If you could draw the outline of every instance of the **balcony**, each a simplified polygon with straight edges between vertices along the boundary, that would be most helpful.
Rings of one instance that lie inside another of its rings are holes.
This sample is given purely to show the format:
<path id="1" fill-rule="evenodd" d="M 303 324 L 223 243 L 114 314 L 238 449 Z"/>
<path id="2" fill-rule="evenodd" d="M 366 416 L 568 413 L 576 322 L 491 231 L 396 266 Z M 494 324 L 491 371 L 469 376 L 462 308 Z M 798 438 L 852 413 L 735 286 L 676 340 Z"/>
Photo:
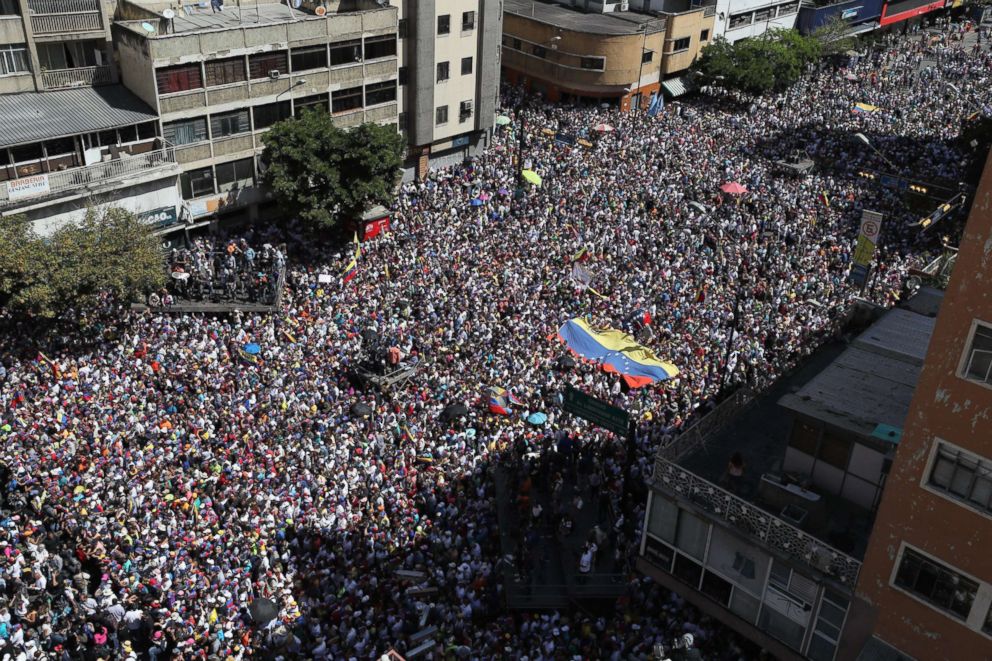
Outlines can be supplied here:
<path id="1" fill-rule="evenodd" d="M 108 66 L 92 66 L 67 69 L 49 70 L 43 70 L 42 75 L 43 84 L 46 90 L 51 90 L 107 84 L 113 83 L 112 67 Z"/>
<path id="2" fill-rule="evenodd" d="M 99 0 L 29 0 L 28 5 L 33 33 L 37 36 L 54 35 L 103 31 L 104 29 Z"/>
<path id="3" fill-rule="evenodd" d="M 178 172 L 174 149 L 170 144 L 163 148 L 133 155 L 123 155 L 118 158 L 75 169 L 46 173 L 29 177 L 34 180 L 30 193 L 17 190 L 11 200 L 11 187 L 17 188 L 20 179 L 0 183 L 0 209 L 24 202 L 32 203 L 43 199 L 78 194 L 113 181 L 138 176 L 150 170 L 171 166 Z"/>

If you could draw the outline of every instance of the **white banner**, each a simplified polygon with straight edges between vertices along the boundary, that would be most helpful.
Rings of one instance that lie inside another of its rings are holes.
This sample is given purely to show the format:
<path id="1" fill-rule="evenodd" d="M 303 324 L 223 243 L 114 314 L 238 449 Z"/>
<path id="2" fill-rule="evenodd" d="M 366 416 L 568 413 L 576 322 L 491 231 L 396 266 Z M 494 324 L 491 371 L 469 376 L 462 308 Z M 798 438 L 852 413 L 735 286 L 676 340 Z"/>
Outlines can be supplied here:
<path id="1" fill-rule="evenodd" d="M 50 191 L 49 180 L 48 174 L 43 174 L 7 181 L 8 199 L 13 201 L 45 194 Z"/>

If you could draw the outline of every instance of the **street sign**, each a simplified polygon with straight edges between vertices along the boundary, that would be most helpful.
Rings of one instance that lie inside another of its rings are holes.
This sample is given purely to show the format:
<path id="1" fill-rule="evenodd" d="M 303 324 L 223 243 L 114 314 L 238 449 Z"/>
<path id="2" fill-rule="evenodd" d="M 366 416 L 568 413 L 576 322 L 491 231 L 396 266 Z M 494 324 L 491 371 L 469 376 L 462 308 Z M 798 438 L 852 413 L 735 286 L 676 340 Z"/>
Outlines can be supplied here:
<path id="1" fill-rule="evenodd" d="M 599 426 L 609 430 L 621 436 L 625 436 L 628 432 L 629 416 L 626 411 L 605 402 L 569 386 L 564 393 L 564 410 Z"/>

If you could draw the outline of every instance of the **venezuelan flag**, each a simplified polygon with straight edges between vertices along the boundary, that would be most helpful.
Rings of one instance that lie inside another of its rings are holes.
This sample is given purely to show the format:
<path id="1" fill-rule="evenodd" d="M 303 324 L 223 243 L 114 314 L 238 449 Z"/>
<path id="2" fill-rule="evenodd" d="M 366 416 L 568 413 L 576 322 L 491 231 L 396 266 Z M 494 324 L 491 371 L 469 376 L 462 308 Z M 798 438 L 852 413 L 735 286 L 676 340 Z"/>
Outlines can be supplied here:
<path id="1" fill-rule="evenodd" d="M 582 318 L 575 318 L 565 322 L 558 331 L 559 336 L 577 355 L 602 363 L 604 370 L 621 375 L 630 387 L 642 387 L 658 381 L 662 381 L 677 377 L 680 371 L 672 364 L 659 360 L 650 349 L 639 344 L 630 336 L 616 329 L 595 330 Z"/>
<path id="2" fill-rule="evenodd" d="M 878 111 L 880 109 L 878 107 L 867 103 L 860 102 L 855 104 L 853 108 L 853 112 L 865 113 L 869 113 Z"/>
<path id="3" fill-rule="evenodd" d="M 489 387 L 489 403 L 488 408 L 489 412 L 500 415 L 506 416 L 510 416 L 510 410 L 509 397 L 507 392 L 504 388 L 498 387 Z"/>
<path id="4" fill-rule="evenodd" d="M 347 283 L 354 278 L 357 274 L 357 259 L 352 259 L 349 263 L 343 276 L 343 282 Z"/>

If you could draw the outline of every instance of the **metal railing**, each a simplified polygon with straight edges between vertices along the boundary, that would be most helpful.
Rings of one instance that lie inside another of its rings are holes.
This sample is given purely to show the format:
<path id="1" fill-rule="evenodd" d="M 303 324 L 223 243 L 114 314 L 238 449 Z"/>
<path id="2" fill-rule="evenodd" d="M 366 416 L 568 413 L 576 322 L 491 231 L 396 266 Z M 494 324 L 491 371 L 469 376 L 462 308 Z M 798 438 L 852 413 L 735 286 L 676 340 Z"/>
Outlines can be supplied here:
<path id="1" fill-rule="evenodd" d="M 29 0 L 28 6 L 31 17 L 32 30 L 37 35 L 97 31 L 104 29 L 99 0 Z"/>
<path id="2" fill-rule="evenodd" d="M 703 17 L 707 17 L 714 16 L 716 12 L 716 5 L 708 5 L 704 7 Z"/>
<path id="3" fill-rule="evenodd" d="M 117 159 L 88 166 L 64 171 L 48 173 L 48 190 L 36 196 L 23 199 L 31 201 L 73 192 L 87 186 L 140 173 L 151 168 L 176 163 L 174 149 L 171 145 L 158 150 L 131 156 L 123 156 Z M 0 184 L 0 207 L 7 206 L 13 203 L 9 198 L 7 181 Z"/>
<path id="4" fill-rule="evenodd" d="M 42 72 L 43 83 L 46 89 L 54 89 L 105 84 L 112 83 L 112 68 L 108 66 L 93 66 L 67 69 L 47 70 Z"/>
<path id="5" fill-rule="evenodd" d="M 670 461 L 676 462 L 689 452 L 703 445 L 723 429 L 727 424 L 750 404 L 755 399 L 755 393 L 747 388 L 740 388 L 710 412 L 702 417 L 698 422 L 683 430 L 669 443 L 658 449 L 658 455 Z"/>
<path id="6" fill-rule="evenodd" d="M 848 588 L 853 590 L 860 572 L 861 562 L 819 540 L 761 508 L 734 495 L 718 486 L 659 456 L 656 459 L 652 481 L 654 486 L 689 501 L 696 507 L 726 522 L 757 540 L 766 547 L 776 550 L 837 580 Z"/>

